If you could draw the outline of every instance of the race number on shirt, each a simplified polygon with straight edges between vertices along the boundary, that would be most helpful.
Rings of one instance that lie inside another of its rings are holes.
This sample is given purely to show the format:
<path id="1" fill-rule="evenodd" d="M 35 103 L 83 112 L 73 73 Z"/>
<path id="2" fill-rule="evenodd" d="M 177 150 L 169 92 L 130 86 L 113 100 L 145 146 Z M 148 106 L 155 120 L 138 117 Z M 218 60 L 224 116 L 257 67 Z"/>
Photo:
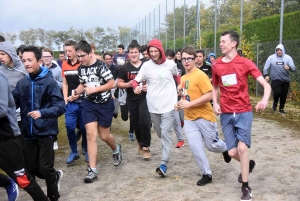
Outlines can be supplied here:
<path id="1" fill-rule="evenodd" d="M 237 84 L 236 74 L 235 73 L 233 74 L 225 75 L 221 77 L 222 79 L 223 86 L 231 86 Z"/>

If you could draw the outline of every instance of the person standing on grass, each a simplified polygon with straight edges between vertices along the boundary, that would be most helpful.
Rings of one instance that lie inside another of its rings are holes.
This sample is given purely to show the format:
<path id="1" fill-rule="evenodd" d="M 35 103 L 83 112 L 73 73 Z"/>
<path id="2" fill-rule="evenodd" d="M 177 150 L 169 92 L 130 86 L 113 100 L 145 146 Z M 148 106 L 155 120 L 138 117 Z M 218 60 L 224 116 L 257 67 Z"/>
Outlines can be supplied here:
<path id="1" fill-rule="evenodd" d="M 90 44 L 84 40 L 81 40 L 76 47 L 77 56 L 81 64 L 78 68 L 78 73 L 80 84 L 74 91 L 74 96 L 84 93 L 84 98 L 81 104 L 82 108 L 82 112 L 83 122 L 86 128 L 88 148 L 89 158 L 89 164 L 88 173 L 84 180 L 85 183 L 91 183 L 98 179 L 97 163 L 97 135 L 99 134 L 100 138 L 112 149 L 113 153 L 114 166 L 116 167 L 120 165 L 122 161 L 121 145 L 116 143 L 116 139 L 110 132 L 114 109 L 114 102 L 112 98 L 110 90 L 115 87 L 115 84 L 113 76 L 111 72 L 104 62 L 96 59 L 92 51 Z"/>
<path id="2" fill-rule="evenodd" d="M 257 67 L 251 60 L 241 57 L 237 53 L 237 48 L 239 44 L 239 34 L 235 31 L 226 31 L 221 34 L 220 43 L 220 47 L 221 51 L 224 56 L 216 60 L 212 63 L 213 105 L 215 113 L 220 116 L 220 120 L 228 149 L 229 156 L 240 162 L 241 172 L 237 180 L 242 183 L 242 195 L 240 199 L 242 201 L 247 201 L 252 199 L 252 191 L 248 183 L 249 172 L 252 172 L 256 164 L 254 160 L 249 160 L 248 148 L 251 146 L 251 130 L 253 117 L 249 94 L 248 93 L 248 76 L 250 75 L 256 79 L 264 88 L 264 94 L 262 99 L 255 107 L 256 111 L 263 110 L 267 107 L 270 96 L 271 90 L 270 86 L 263 77 L 260 71 Z M 220 106 L 218 102 L 219 93 L 220 89 Z"/>
<path id="3" fill-rule="evenodd" d="M 273 92 L 273 103 L 272 107 L 273 111 L 277 110 L 278 101 L 279 103 L 279 112 L 282 114 L 287 114 L 284 110 L 284 108 L 289 89 L 291 79 L 290 78 L 290 72 L 295 71 L 295 66 L 293 60 L 289 55 L 285 54 L 285 50 L 284 45 L 280 44 L 276 47 L 275 52 L 276 53 L 270 56 L 269 56 L 265 64 L 263 71 L 266 81 L 269 81 L 271 77 L 271 85 Z M 270 77 L 269 74 L 269 69 L 270 71 Z"/>
<path id="4" fill-rule="evenodd" d="M 12 93 L 17 107 L 20 107 L 24 134 L 24 143 L 25 157 L 29 173 L 34 177 L 36 176 L 46 181 L 48 198 L 52 201 L 56 201 L 60 198 L 59 189 L 60 181 L 64 173 L 60 170 L 55 170 L 54 165 L 54 153 L 53 146 L 59 132 L 58 127 L 58 117 L 64 114 L 65 110 L 65 104 L 60 90 L 49 69 L 39 66 L 42 62 L 41 57 L 41 52 L 36 46 L 28 46 L 23 49 L 23 54 L 22 61 L 24 66 L 29 74 L 27 77 L 20 79 Z"/>
<path id="5" fill-rule="evenodd" d="M 212 86 L 208 77 L 205 73 L 197 68 L 195 64 L 195 59 L 197 55 L 196 50 L 191 46 L 186 46 L 182 51 L 181 61 L 187 73 L 181 78 L 181 83 L 179 86 L 178 90 L 182 98 L 175 106 L 175 110 L 184 109 L 184 128 L 191 150 L 198 165 L 201 171 L 202 177 L 197 183 L 197 185 L 202 186 L 212 182 L 212 172 L 210 168 L 208 160 L 205 153 L 204 146 L 210 151 L 219 153 L 223 153 L 224 161 L 228 163 L 232 160 L 231 159 L 228 154 L 227 147 L 224 141 L 218 138 L 218 127 L 216 120 L 210 101 L 212 98 Z"/>
<path id="6" fill-rule="evenodd" d="M 151 158 L 150 148 L 151 140 L 150 115 L 148 109 L 147 102 L 146 98 L 147 84 L 142 82 L 140 86 L 138 86 L 142 88 L 142 92 L 139 94 L 135 94 L 132 87 L 132 83 L 134 79 L 137 75 L 139 71 L 143 68 L 143 62 L 139 59 L 140 51 L 140 47 L 138 43 L 131 43 L 128 47 L 128 57 L 129 61 L 121 67 L 119 71 L 118 82 L 118 87 L 122 89 L 127 89 L 127 96 L 126 103 L 128 107 L 133 126 L 138 144 L 138 153 L 143 155 L 143 159 L 147 160 Z"/>
<path id="7" fill-rule="evenodd" d="M 83 153 L 85 154 L 86 162 L 88 162 L 87 142 L 86 137 L 86 133 L 82 117 L 82 111 L 81 104 L 83 97 L 81 96 L 74 96 L 72 91 L 77 88 L 80 83 L 78 75 L 78 68 L 80 64 L 79 60 L 77 59 L 76 52 L 75 47 L 76 49 L 76 42 L 72 40 L 67 40 L 64 44 L 64 49 L 68 58 L 67 60 L 63 62 L 62 66 L 63 88 L 63 94 L 66 106 L 65 121 L 68 139 L 70 148 L 71 148 L 71 152 L 68 157 L 66 161 L 67 164 L 70 164 L 79 159 L 79 156 L 77 146 L 77 135 L 75 132 L 75 128 L 78 127 L 80 132 L 82 136 L 82 145 Z"/>
<path id="8" fill-rule="evenodd" d="M 165 178 L 167 170 L 167 165 L 170 156 L 172 143 L 172 130 L 174 123 L 174 106 L 177 101 L 177 92 L 176 87 L 174 81 L 174 76 L 179 84 L 180 75 L 179 77 L 177 67 L 173 60 L 167 60 L 163 49 L 162 44 L 158 39 L 154 39 L 149 42 L 147 51 L 150 56 L 150 60 L 144 63 L 142 67 L 132 83 L 132 87 L 134 88 L 134 93 L 138 94 L 142 93 L 143 88 L 140 88 L 139 84 L 146 81 L 147 85 L 147 96 L 146 94 L 147 103 L 151 118 L 155 128 L 158 137 L 161 138 L 162 148 L 162 153 L 160 165 L 156 168 L 156 172 L 161 176 Z"/>

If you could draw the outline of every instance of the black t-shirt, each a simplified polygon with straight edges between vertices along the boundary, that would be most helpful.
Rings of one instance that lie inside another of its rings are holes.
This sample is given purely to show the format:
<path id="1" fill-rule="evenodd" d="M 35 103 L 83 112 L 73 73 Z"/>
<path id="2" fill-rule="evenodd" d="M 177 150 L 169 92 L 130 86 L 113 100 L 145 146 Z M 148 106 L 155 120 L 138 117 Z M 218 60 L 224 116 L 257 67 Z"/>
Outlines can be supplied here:
<path id="1" fill-rule="evenodd" d="M 109 69 L 111 72 L 115 81 L 116 81 L 117 77 L 118 79 L 118 74 L 119 68 L 115 67 L 117 66 L 111 65 L 109 68 Z M 119 90 L 117 87 L 114 93 L 114 97 L 117 98 L 118 98 L 118 94 Z"/>
<path id="2" fill-rule="evenodd" d="M 95 87 L 106 84 L 109 80 L 113 80 L 113 76 L 111 72 L 108 68 L 103 61 L 97 60 L 96 61 L 96 62 L 90 66 L 86 66 L 80 65 L 78 68 L 78 74 L 80 83 L 91 87 Z M 111 92 L 109 89 L 108 91 L 93 93 L 95 94 L 84 94 L 84 98 L 94 103 L 105 103 L 109 101 L 112 97 L 111 96 Z"/>
<path id="3" fill-rule="evenodd" d="M 123 79 L 125 83 L 130 82 L 128 81 L 134 80 L 142 66 L 143 63 L 137 68 L 133 66 L 130 62 L 126 62 L 121 68 L 120 66 L 118 77 L 119 79 Z M 133 90 L 133 88 L 127 88 L 127 100 L 133 101 L 137 101 L 142 99 L 140 98 L 144 98 L 146 94 L 143 90 L 141 94 L 135 94 Z"/>
<path id="4" fill-rule="evenodd" d="M 199 69 L 203 71 L 209 78 L 212 78 L 212 70 L 211 65 L 208 65 L 204 60 L 203 64 Z"/>
<path id="5" fill-rule="evenodd" d="M 177 63 L 177 66 L 178 72 L 180 76 L 181 77 L 186 74 L 185 68 L 183 67 L 182 63 Z"/>

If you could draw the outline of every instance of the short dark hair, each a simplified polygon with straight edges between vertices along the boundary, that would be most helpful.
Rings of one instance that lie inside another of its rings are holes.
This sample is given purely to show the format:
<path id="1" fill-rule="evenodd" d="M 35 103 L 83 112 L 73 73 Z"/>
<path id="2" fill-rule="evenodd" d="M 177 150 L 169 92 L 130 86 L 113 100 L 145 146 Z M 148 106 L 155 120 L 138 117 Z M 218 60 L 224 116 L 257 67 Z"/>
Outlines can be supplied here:
<path id="1" fill-rule="evenodd" d="M 137 43 L 132 43 L 128 46 L 127 51 L 128 49 L 128 53 L 130 49 L 132 49 L 137 48 L 140 53 L 140 45 Z"/>
<path id="2" fill-rule="evenodd" d="M 41 58 L 41 49 L 40 51 L 39 47 L 30 45 L 31 46 L 25 46 L 23 49 L 23 53 L 26 52 L 33 52 L 38 62 Z"/>
<path id="3" fill-rule="evenodd" d="M 181 56 L 183 53 L 186 53 L 190 55 L 193 55 L 195 58 L 197 55 L 196 51 L 194 47 L 189 45 L 189 46 L 184 47 L 181 52 Z"/>
<path id="4" fill-rule="evenodd" d="M 0 42 L 5 42 L 5 38 L 1 35 L 0 36 Z"/>
<path id="5" fill-rule="evenodd" d="M 204 50 L 200 49 L 198 49 L 197 48 L 196 53 L 202 53 L 202 54 L 204 58 L 205 54 Z"/>
<path id="6" fill-rule="evenodd" d="M 106 55 L 107 55 L 111 57 L 113 57 L 112 53 L 111 53 L 107 51 L 103 54 L 103 58 L 104 60 Z"/>
<path id="7" fill-rule="evenodd" d="M 80 50 L 88 54 L 92 52 L 92 50 L 91 46 L 87 41 L 83 40 L 82 40 L 80 41 L 78 42 L 80 43 L 77 43 L 75 50 L 78 51 Z"/>
<path id="8" fill-rule="evenodd" d="M 239 35 L 236 31 L 228 30 L 230 31 L 226 31 L 221 34 L 221 36 L 229 35 L 231 39 L 231 41 L 233 41 L 237 42 L 236 47 L 237 48 L 239 44 Z"/>
<path id="9" fill-rule="evenodd" d="M 175 53 L 176 55 L 178 52 L 182 52 L 182 49 L 180 48 L 178 48 Z"/>
<path id="10" fill-rule="evenodd" d="M 116 47 L 121 48 L 124 50 L 125 48 L 123 44 L 120 44 Z"/>
<path id="11" fill-rule="evenodd" d="M 73 40 L 68 40 L 64 42 L 64 46 L 74 46 L 72 47 L 76 48 L 76 42 Z"/>
<path id="12" fill-rule="evenodd" d="M 19 52 L 23 53 L 23 49 L 27 46 L 23 45 L 20 45 L 16 50 L 17 56 L 19 53 Z"/>
<path id="13" fill-rule="evenodd" d="M 147 51 L 147 47 L 149 46 L 145 45 L 142 45 L 140 48 L 140 52 L 142 52 Z"/>
<path id="14" fill-rule="evenodd" d="M 60 51 L 59 54 L 64 54 L 65 56 L 65 52 L 64 51 Z"/>
<path id="15" fill-rule="evenodd" d="M 133 43 L 138 43 L 138 41 L 134 39 L 130 42 Z"/>
<path id="16" fill-rule="evenodd" d="M 169 56 L 173 58 L 175 57 L 175 51 L 171 49 L 166 49 L 165 52 L 165 56 L 168 57 Z"/>

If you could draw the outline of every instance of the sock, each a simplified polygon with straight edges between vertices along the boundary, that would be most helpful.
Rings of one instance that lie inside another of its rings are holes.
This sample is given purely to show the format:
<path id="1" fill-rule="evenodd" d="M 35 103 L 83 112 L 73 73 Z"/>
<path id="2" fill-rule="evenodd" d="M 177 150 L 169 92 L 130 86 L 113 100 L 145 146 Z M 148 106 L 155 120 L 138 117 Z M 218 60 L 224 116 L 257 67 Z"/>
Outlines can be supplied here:
<path id="1" fill-rule="evenodd" d="M 97 174 L 98 174 L 98 172 L 96 168 L 91 168 L 91 170 Z"/>
<path id="2" fill-rule="evenodd" d="M 249 188 L 248 183 L 249 182 L 242 182 L 242 188 Z"/>
<path id="3" fill-rule="evenodd" d="M 117 148 L 117 149 L 113 151 L 113 154 L 115 154 L 119 153 L 119 146 L 117 145 L 116 144 Z"/>

